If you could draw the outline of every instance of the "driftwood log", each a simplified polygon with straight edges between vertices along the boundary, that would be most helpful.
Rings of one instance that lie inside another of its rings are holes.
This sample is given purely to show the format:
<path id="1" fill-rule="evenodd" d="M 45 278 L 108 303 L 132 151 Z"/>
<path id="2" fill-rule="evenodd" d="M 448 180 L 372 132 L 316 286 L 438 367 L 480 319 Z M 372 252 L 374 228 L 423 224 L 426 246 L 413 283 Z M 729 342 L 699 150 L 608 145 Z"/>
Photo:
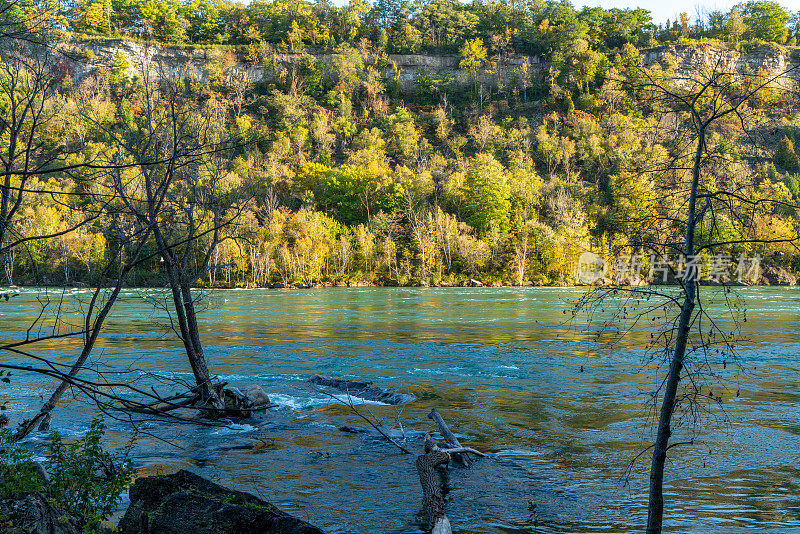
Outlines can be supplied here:
<path id="1" fill-rule="evenodd" d="M 445 512 L 444 493 L 436 471 L 436 467 L 447 464 L 450 460 L 450 455 L 437 447 L 427 434 L 424 449 L 424 454 L 417 456 L 416 465 L 423 492 L 423 512 L 429 528 L 433 534 L 451 534 L 451 527 Z"/>
<path id="2" fill-rule="evenodd" d="M 252 416 L 254 412 L 270 409 L 278 405 L 272 404 L 262 388 L 258 386 L 246 386 L 239 388 L 230 385 L 226 382 L 212 384 L 212 389 L 223 402 L 224 411 L 220 413 L 216 410 L 203 404 L 200 392 L 195 388 L 186 392 L 163 398 L 156 402 L 146 405 L 142 405 L 131 403 L 124 405 L 129 412 L 153 415 L 163 415 L 176 410 L 188 408 L 200 410 L 202 414 L 222 415 L 238 419 L 242 419 Z"/>
<path id="3" fill-rule="evenodd" d="M 472 448 L 461 446 L 436 410 L 432 409 L 428 417 L 435 421 L 445 439 L 450 447 L 441 449 L 429 434 L 425 434 L 424 453 L 417 457 L 416 466 L 423 492 L 423 514 L 432 534 L 452 534 L 449 520 L 446 515 L 445 510 L 444 492 L 437 473 L 437 467 L 442 467 L 446 469 L 451 459 L 462 458 L 461 465 L 469 466 L 473 463 L 467 454 L 474 454 L 482 457 L 486 455 Z"/>
<path id="4" fill-rule="evenodd" d="M 431 412 L 427 416 L 436 423 L 443 438 L 450 448 L 460 448 L 461 445 L 453 433 L 449 429 L 436 408 L 432 408 Z M 472 461 L 466 453 L 453 453 L 453 460 L 459 465 L 467 468 L 472 465 Z"/>

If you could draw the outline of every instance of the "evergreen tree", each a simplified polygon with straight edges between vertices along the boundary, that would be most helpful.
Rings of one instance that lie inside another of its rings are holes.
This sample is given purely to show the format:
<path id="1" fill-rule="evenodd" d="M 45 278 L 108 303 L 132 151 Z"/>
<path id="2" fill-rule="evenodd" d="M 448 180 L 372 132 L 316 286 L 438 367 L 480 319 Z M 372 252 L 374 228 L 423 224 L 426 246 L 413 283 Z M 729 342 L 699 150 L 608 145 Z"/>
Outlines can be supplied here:
<path id="1" fill-rule="evenodd" d="M 794 148 L 793 142 L 786 136 L 778 143 L 774 156 L 774 162 L 777 168 L 786 173 L 797 173 L 800 169 L 800 162 Z"/>

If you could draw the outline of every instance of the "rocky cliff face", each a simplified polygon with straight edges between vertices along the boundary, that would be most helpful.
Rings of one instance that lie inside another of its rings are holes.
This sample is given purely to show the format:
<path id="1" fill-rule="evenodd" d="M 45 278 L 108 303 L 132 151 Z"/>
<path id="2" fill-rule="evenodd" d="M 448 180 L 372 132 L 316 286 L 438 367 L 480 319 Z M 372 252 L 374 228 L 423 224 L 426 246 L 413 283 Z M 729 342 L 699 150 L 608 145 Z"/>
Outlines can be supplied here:
<path id="1" fill-rule="evenodd" d="M 181 48 L 153 45 L 116 39 L 109 39 L 57 45 L 62 54 L 60 61 L 76 82 L 111 65 L 115 55 L 119 53 L 125 56 L 131 67 L 131 73 L 140 76 L 146 73 L 156 77 L 166 74 L 180 74 L 189 75 L 201 81 L 207 81 L 209 66 L 214 62 L 233 61 L 236 68 L 250 81 L 256 83 L 272 81 L 281 69 L 300 60 L 300 54 L 274 54 L 265 64 L 256 64 L 244 61 L 240 53 L 230 49 L 212 48 Z M 386 78 L 392 78 L 395 65 L 399 71 L 399 78 L 405 91 L 413 90 L 418 75 L 424 68 L 438 78 L 448 78 L 458 85 L 465 85 L 472 82 L 470 76 L 458 67 L 460 59 L 456 54 L 409 54 L 405 55 L 389 55 L 389 64 L 385 72 Z M 538 58 L 519 55 L 509 55 L 495 61 L 495 68 L 480 73 L 482 82 L 491 84 L 511 82 L 526 62 L 529 75 L 543 77 L 550 65 Z M 333 64 L 333 55 L 329 53 L 314 54 L 329 69 Z"/>
<path id="2" fill-rule="evenodd" d="M 141 76 L 147 72 L 154 77 L 165 74 L 187 74 L 201 81 L 207 80 L 209 67 L 213 62 L 232 61 L 238 70 L 252 83 L 271 81 L 281 69 L 300 60 L 300 54 L 275 54 L 267 65 L 245 62 L 239 53 L 229 49 L 209 48 L 197 48 L 193 49 L 151 45 L 115 39 L 58 45 L 65 53 L 59 61 L 69 63 L 66 67 L 76 82 L 109 66 L 117 53 L 123 54 L 131 66 L 132 73 Z M 762 70 L 771 75 L 776 75 L 797 66 L 780 82 L 786 85 L 800 80 L 800 53 L 791 55 L 773 46 L 765 45 L 745 54 L 714 45 L 702 44 L 698 45 L 670 45 L 641 50 L 644 65 L 648 66 L 670 59 L 675 65 L 678 76 L 690 76 L 701 69 L 719 65 L 723 70 L 755 73 Z M 439 78 L 448 78 L 458 85 L 472 83 L 469 75 L 458 67 L 460 58 L 456 55 L 411 54 L 407 55 L 389 55 L 390 64 L 385 73 L 390 78 L 393 73 L 392 61 L 399 70 L 399 77 L 405 91 L 413 90 L 418 75 L 423 68 Z M 537 56 L 510 55 L 494 62 L 493 69 L 480 73 L 481 81 L 488 84 L 509 83 L 521 74 L 523 64 L 527 63 L 528 74 L 543 79 L 551 65 Z M 329 68 L 333 62 L 333 54 L 319 52 L 316 56 Z"/>
<path id="3" fill-rule="evenodd" d="M 718 46 L 707 44 L 697 45 L 670 45 L 641 50 L 644 65 L 648 67 L 668 59 L 674 62 L 677 76 L 690 77 L 705 69 L 717 67 L 725 72 L 756 73 L 762 71 L 769 76 L 777 76 L 785 72 L 786 75 L 777 80 L 781 85 L 788 86 L 800 79 L 800 54 L 790 54 L 775 46 L 769 45 L 762 45 L 749 52 L 742 53 Z"/>

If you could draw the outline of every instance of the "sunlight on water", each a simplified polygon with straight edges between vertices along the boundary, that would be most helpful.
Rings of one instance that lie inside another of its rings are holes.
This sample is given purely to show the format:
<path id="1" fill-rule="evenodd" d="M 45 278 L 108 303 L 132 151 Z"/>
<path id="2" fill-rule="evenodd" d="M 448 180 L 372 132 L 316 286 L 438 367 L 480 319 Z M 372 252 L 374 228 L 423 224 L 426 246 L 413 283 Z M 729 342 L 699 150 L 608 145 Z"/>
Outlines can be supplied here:
<path id="1" fill-rule="evenodd" d="M 301 381 L 316 373 L 371 380 L 416 396 L 401 412 L 404 433 L 395 427 L 392 434 L 418 451 L 425 431 L 434 430 L 425 414 L 435 405 L 463 442 L 494 454 L 467 470 L 451 470 L 448 513 L 457 533 L 641 532 L 646 516 L 647 455 L 630 465 L 652 437 L 653 407 L 648 403 L 660 377 L 643 358 L 643 344 L 649 334 L 641 328 L 613 347 L 568 321 L 563 311 L 582 294 L 580 289 L 531 288 L 417 289 L 360 289 L 216 291 L 206 293 L 201 318 L 205 347 L 214 372 L 232 384 L 261 384 L 279 407 L 264 416 L 227 429 L 145 422 L 135 457 L 145 475 L 163 464 L 170 469 L 189 467 L 220 482 L 259 494 L 332 533 L 420 532 L 417 512 L 421 497 L 413 462 L 370 432 L 342 433 L 341 425 L 362 429 L 365 424 L 334 400 L 305 389 Z M 748 317 L 738 359 L 707 380 L 707 387 L 723 400 L 703 413 L 700 427 L 680 418 L 675 439 L 694 437 L 695 445 L 673 449 L 667 481 L 667 528 L 678 533 L 800 532 L 800 472 L 796 455 L 800 424 L 800 361 L 800 288 L 744 288 L 740 293 Z M 144 297 L 162 294 L 162 290 L 125 290 L 100 342 L 92 366 L 143 387 L 164 387 L 168 380 L 192 380 L 181 348 L 166 330 L 167 319 L 149 307 Z M 0 309 L 0 325 L 7 339 L 19 338 L 38 310 L 34 291 L 26 290 Z M 53 384 L 19 374 L 4 392 L 13 413 L 36 409 Z M 82 399 L 68 398 L 53 424 L 67 436 L 80 435 L 93 411 Z M 68 363 L 80 346 L 79 340 L 63 340 L 48 347 L 50 355 Z M 84 291 L 64 292 L 65 309 L 79 319 L 77 304 L 90 296 Z M 391 426 L 397 415 L 394 407 L 372 404 L 367 407 Z M 115 442 L 123 443 L 128 427 L 114 422 Z M 723 299 L 715 299 L 709 313 L 724 317 Z"/>

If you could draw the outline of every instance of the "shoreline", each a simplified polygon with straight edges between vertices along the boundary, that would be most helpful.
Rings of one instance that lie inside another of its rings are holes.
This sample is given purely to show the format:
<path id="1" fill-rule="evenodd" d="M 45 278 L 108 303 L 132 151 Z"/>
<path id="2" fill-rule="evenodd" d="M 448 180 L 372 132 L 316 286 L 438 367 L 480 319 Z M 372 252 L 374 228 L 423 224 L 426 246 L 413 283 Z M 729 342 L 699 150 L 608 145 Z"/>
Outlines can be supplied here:
<path id="1" fill-rule="evenodd" d="M 592 283 L 583 283 L 576 280 L 524 280 L 520 283 L 498 275 L 450 275 L 446 277 L 439 275 L 427 279 L 402 275 L 400 280 L 377 276 L 370 279 L 333 279 L 327 278 L 316 281 L 282 281 L 258 283 L 227 282 L 211 285 L 200 279 L 193 285 L 193 289 L 306 289 L 372 287 L 424 287 L 447 288 L 483 287 L 491 288 L 510 287 L 550 287 L 571 288 L 582 287 L 631 288 L 680 286 L 680 281 L 672 273 L 665 278 L 655 283 L 642 278 L 632 279 L 625 276 L 618 285 L 615 280 L 607 276 L 599 278 Z M 770 287 L 777 286 L 788 287 L 800 285 L 800 275 L 781 266 L 767 263 L 747 281 L 732 280 L 726 275 L 715 280 L 708 276 L 698 281 L 699 286 L 752 287 Z M 72 282 L 45 277 L 41 284 L 29 283 L 29 279 L 23 278 L 19 283 L 10 285 L 0 285 L 0 291 L 18 288 L 92 288 L 98 286 L 79 280 Z M 123 288 L 168 288 L 167 282 L 155 275 L 144 279 L 141 284 L 124 284 Z"/>
<path id="2" fill-rule="evenodd" d="M 286 290 L 329 289 L 366 288 L 426 288 L 437 289 L 484 288 L 488 289 L 509 288 L 587 288 L 618 288 L 622 289 L 641 288 L 679 287 L 678 283 L 644 284 L 617 284 L 609 283 L 593 284 L 571 283 L 567 282 L 545 283 L 526 282 L 521 285 L 504 282 L 493 282 L 471 281 L 459 283 L 423 283 L 387 284 L 360 281 L 356 282 L 335 283 L 325 282 L 308 284 L 298 283 L 278 283 L 267 285 L 241 285 L 237 286 L 219 285 L 212 286 L 201 284 L 192 286 L 193 289 L 210 290 Z M 26 284 L 0 285 L 0 292 L 18 289 L 92 289 L 98 286 L 78 282 L 63 284 Z M 800 287 L 799 283 L 769 283 L 723 282 L 701 281 L 699 285 L 703 287 L 753 288 L 770 287 Z M 122 289 L 169 289 L 168 285 L 125 285 Z"/>

